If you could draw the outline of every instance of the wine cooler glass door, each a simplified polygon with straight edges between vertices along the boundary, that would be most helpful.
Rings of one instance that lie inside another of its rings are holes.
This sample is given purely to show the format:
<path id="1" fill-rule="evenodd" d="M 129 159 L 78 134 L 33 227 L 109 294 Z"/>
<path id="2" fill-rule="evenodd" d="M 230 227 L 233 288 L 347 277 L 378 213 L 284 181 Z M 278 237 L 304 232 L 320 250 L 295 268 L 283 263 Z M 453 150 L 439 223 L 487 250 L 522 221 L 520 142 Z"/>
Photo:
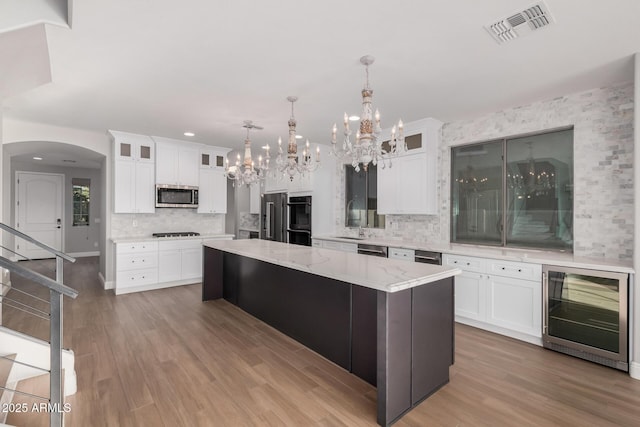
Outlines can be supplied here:
<path id="1" fill-rule="evenodd" d="M 581 269 L 545 266 L 545 319 L 544 340 L 588 353 L 594 356 L 627 362 L 627 274 Z"/>

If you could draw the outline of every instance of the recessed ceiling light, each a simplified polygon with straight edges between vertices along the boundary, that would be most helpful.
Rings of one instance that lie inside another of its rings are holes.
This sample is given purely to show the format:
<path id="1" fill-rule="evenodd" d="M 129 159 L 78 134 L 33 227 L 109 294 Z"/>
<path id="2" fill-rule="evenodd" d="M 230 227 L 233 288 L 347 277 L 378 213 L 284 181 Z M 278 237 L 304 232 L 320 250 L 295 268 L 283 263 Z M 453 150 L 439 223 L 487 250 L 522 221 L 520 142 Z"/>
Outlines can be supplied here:
<path id="1" fill-rule="evenodd" d="M 297 139 L 301 139 L 304 137 L 301 135 L 296 135 L 295 139 L 296 138 Z"/>
<path id="2" fill-rule="evenodd" d="M 184 136 L 192 137 L 195 136 L 195 133 L 191 132 L 184 132 Z"/>
<path id="3" fill-rule="evenodd" d="M 349 121 L 356 121 L 360 120 L 360 117 L 355 115 L 353 115 L 348 117 Z"/>
<path id="4" fill-rule="evenodd" d="M 44 160 L 42 159 L 44 158 L 35 156 L 34 155 L 33 160 L 39 160 L 37 161 Z"/>

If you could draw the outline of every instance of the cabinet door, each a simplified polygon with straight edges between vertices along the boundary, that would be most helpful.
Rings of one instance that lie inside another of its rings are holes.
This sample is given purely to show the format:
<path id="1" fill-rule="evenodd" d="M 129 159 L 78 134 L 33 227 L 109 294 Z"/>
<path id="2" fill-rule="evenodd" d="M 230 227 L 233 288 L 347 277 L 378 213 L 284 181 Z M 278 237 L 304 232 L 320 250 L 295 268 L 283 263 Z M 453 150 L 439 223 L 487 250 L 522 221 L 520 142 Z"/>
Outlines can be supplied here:
<path id="1" fill-rule="evenodd" d="M 542 285 L 540 281 L 525 280 L 499 276 L 491 275 L 488 280 L 487 322 L 498 326 L 536 336 L 541 338 L 542 300 Z"/>
<path id="2" fill-rule="evenodd" d="M 250 187 L 250 204 L 249 213 L 254 214 L 259 214 L 260 212 L 261 196 L 260 185 L 257 184 Z"/>
<path id="3" fill-rule="evenodd" d="M 197 279 L 202 277 L 202 247 L 190 249 L 182 249 L 182 274 L 181 278 L 184 280 L 191 279 Z"/>
<path id="4" fill-rule="evenodd" d="M 135 206 L 135 172 L 136 164 L 134 161 L 126 160 L 116 160 L 114 163 L 114 213 L 133 213 Z"/>
<path id="5" fill-rule="evenodd" d="M 463 273 L 455 277 L 455 315 L 476 320 L 484 321 L 486 317 L 486 280 L 483 275 L 479 273 L 462 271 Z"/>
<path id="6" fill-rule="evenodd" d="M 212 209 L 213 213 L 224 214 L 227 212 L 227 180 L 223 169 L 217 168 L 212 171 L 213 173 L 211 178 L 213 195 L 212 202 Z"/>
<path id="7" fill-rule="evenodd" d="M 209 168 L 203 168 L 199 170 L 200 178 L 198 206 L 197 213 L 213 213 L 215 192 L 214 176 L 216 171 Z M 225 193 L 225 203 L 226 201 L 226 191 Z"/>
<path id="8" fill-rule="evenodd" d="M 178 154 L 178 147 L 174 145 L 165 143 L 156 143 L 156 184 L 161 184 L 178 185 L 178 164 L 177 160 Z"/>
<path id="9" fill-rule="evenodd" d="M 158 278 L 159 282 L 168 282 L 180 280 L 182 275 L 182 250 L 178 249 L 174 249 L 172 250 L 163 250 L 159 251 L 158 262 Z"/>
<path id="10" fill-rule="evenodd" d="M 427 214 L 426 188 L 427 184 L 426 179 L 426 154 L 421 154 L 405 156 L 397 159 L 395 167 L 397 175 L 395 191 L 398 193 L 399 197 L 397 202 L 399 213 L 406 214 Z"/>
<path id="11" fill-rule="evenodd" d="M 177 181 L 179 185 L 194 186 L 199 186 L 199 151 L 191 148 L 180 148 L 178 152 L 177 166 L 178 174 Z"/>
<path id="12" fill-rule="evenodd" d="M 153 163 L 143 162 L 136 162 L 135 179 L 135 212 L 140 213 L 155 213 L 155 166 Z"/>
<path id="13" fill-rule="evenodd" d="M 380 165 L 377 170 L 377 208 L 378 214 L 390 214 L 397 213 L 397 198 L 399 189 L 396 184 L 397 178 L 397 173 L 399 166 L 397 163 L 397 159 L 393 159 L 391 167 L 387 166 L 383 169 Z"/>

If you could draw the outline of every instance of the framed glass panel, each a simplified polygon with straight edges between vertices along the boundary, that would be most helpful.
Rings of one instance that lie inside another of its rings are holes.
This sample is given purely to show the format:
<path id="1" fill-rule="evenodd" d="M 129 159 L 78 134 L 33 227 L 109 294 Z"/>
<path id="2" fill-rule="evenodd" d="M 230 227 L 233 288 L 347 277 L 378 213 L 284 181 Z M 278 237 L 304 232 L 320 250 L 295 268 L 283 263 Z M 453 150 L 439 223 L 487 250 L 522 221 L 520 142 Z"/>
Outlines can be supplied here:
<path id="1" fill-rule="evenodd" d="M 72 209 L 73 215 L 73 219 L 72 226 L 89 226 L 90 189 L 90 179 L 73 178 L 72 181 L 73 203 Z"/>
<path id="2" fill-rule="evenodd" d="M 556 249 L 572 249 L 573 242 L 573 130 L 563 130 L 554 132 L 510 139 L 506 141 L 507 158 L 506 195 L 507 199 L 506 238 L 507 246 L 537 247 Z"/>
<path id="3" fill-rule="evenodd" d="M 452 148 L 452 184 L 451 205 L 452 219 L 451 225 L 452 242 L 462 242 L 498 245 L 502 244 L 502 210 L 503 202 L 502 197 L 503 177 L 502 153 L 503 149 L 502 140 L 457 147 Z"/>
<path id="4" fill-rule="evenodd" d="M 360 227 L 381 228 L 385 228 L 385 215 L 377 215 L 377 167 L 369 164 L 367 172 L 363 169 L 358 172 L 350 165 L 345 165 L 345 227 Z"/>

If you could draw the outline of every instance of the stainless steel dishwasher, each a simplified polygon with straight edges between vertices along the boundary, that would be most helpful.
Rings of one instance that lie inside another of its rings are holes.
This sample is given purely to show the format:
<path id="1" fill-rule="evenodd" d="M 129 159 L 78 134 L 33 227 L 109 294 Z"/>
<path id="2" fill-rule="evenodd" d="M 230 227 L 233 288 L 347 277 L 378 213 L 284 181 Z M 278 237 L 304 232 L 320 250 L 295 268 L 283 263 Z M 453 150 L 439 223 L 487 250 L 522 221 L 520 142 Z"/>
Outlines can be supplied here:
<path id="1" fill-rule="evenodd" d="M 358 246 L 358 251 L 357 249 L 358 254 L 362 254 L 388 258 L 388 247 L 384 246 L 368 244 L 359 243 Z"/>
<path id="2" fill-rule="evenodd" d="M 415 254 L 414 259 L 415 262 L 433 264 L 438 265 L 442 265 L 442 254 L 438 252 L 419 250 L 415 250 Z"/>

